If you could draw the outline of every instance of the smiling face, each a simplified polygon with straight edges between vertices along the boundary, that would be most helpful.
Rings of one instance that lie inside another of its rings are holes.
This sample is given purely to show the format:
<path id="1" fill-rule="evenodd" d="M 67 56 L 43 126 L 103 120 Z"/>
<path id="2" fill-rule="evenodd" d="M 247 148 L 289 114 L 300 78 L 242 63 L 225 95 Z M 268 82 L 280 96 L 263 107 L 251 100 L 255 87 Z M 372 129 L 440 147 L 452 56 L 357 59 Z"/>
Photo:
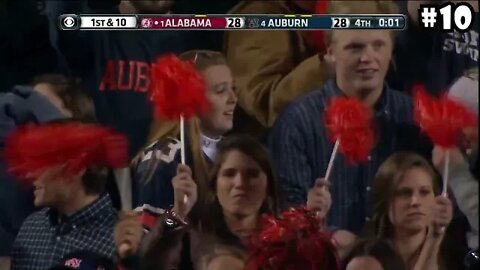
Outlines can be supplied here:
<path id="1" fill-rule="evenodd" d="M 406 172 L 396 188 L 393 200 L 391 203 L 389 213 L 389 219 L 395 230 L 400 230 L 407 232 L 415 233 L 420 231 L 426 229 L 430 221 L 431 210 L 434 205 L 434 193 L 431 176 L 424 169 L 417 167 L 413 167 Z"/>
<path id="2" fill-rule="evenodd" d="M 238 150 L 231 150 L 225 157 L 218 172 L 216 182 L 216 191 L 219 202 L 226 214 L 233 215 L 250 215 L 259 214 L 262 206 L 265 201 L 267 194 L 267 176 L 256 161 Z"/>
<path id="3" fill-rule="evenodd" d="M 367 30 L 363 31 L 355 30 L 344 30 L 340 31 L 333 31 L 331 39 L 331 43 L 328 49 L 328 58 L 334 64 L 337 82 L 338 86 L 343 90 L 359 94 L 379 89 L 383 86 L 384 80 L 389 67 L 393 49 L 393 44 L 391 32 L 386 30 Z"/>
<path id="4" fill-rule="evenodd" d="M 77 183 L 72 179 L 66 179 L 62 174 L 62 167 L 55 167 L 47 170 L 38 176 L 33 183 L 34 191 L 34 205 L 37 207 L 56 207 L 66 203 L 78 189 Z"/>
<path id="5" fill-rule="evenodd" d="M 201 72 L 207 83 L 207 97 L 210 103 L 210 111 L 201 118 L 202 132 L 209 137 L 217 137 L 222 135 L 232 129 L 233 125 L 233 114 L 237 102 L 237 98 L 234 92 L 233 81 L 230 69 L 225 65 L 216 65 L 206 68 Z"/>

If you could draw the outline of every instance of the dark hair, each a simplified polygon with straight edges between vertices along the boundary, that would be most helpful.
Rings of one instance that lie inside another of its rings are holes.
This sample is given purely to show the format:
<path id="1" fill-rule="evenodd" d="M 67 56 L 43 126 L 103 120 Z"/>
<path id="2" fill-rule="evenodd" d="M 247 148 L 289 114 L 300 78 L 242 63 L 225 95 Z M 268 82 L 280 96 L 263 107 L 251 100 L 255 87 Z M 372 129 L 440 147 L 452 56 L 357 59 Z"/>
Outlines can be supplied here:
<path id="1" fill-rule="evenodd" d="M 264 211 L 266 213 L 277 215 L 280 209 L 279 202 L 279 197 L 278 184 L 273 166 L 273 164 L 268 151 L 259 141 L 252 137 L 247 135 L 231 135 L 221 140 L 218 145 L 216 157 L 210 172 L 209 183 L 210 190 L 215 197 L 216 195 L 216 181 L 221 167 L 226 157 L 230 152 L 235 150 L 239 151 L 253 159 L 260 167 L 267 177 L 267 198 L 269 201 L 267 202 Z"/>
<path id="2" fill-rule="evenodd" d="M 390 243 L 385 240 L 380 239 L 376 238 L 370 239 L 364 239 L 358 240 L 351 251 L 347 257 L 344 261 L 346 267 L 350 261 L 357 257 L 372 257 L 376 259 L 382 266 L 384 270 L 406 270 L 403 260 L 391 245 Z"/>
<path id="3" fill-rule="evenodd" d="M 90 97 L 85 92 L 81 85 L 80 81 L 60 74 L 44 74 L 38 76 L 33 79 L 32 86 L 33 87 L 39 84 L 46 84 L 50 85 L 57 96 L 63 101 L 65 108 L 72 112 L 72 118 L 89 121 L 93 121 L 96 119 L 94 105 Z"/>
<path id="4" fill-rule="evenodd" d="M 230 152 L 235 150 L 239 151 L 253 159 L 260 167 L 267 176 L 267 197 L 260 211 L 264 213 L 272 214 L 276 216 L 279 214 L 280 206 L 280 201 L 278 189 L 278 185 L 274 171 L 273 165 L 267 149 L 257 140 L 252 137 L 245 135 L 232 135 L 224 138 L 218 145 L 216 157 L 212 168 L 210 172 L 209 188 L 205 200 L 207 213 L 205 213 L 207 218 L 202 219 L 202 224 L 205 229 L 221 241 L 226 242 L 236 239 L 226 226 L 221 206 L 216 196 L 216 182 L 219 171 L 226 157 Z"/>
<path id="5" fill-rule="evenodd" d="M 88 167 L 82 177 L 82 183 L 85 189 L 86 194 L 92 195 L 104 193 L 106 188 L 109 170 L 105 167 L 93 166 Z"/>
<path id="6" fill-rule="evenodd" d="M 371 197 L 372 208 L 373 212 L 372 220 L 366 225 L 364 234 L 368 237 L 387 239 L 393 237 L 393 227 L 389 219 L 388 212 L 395 193 L 396 188 L 404 176 L 406 172 L 413 168 L 420 168 L 426 172 L 431 178 L 432 182 L 432 187 L 435 194 L 439 194 L 439 176 L 430 162 L 423 157 L 417 154 L 409 152 L 399 152 L 390 156 L 379 168 L 373 182 Z M 440 264 L 446 265 L 448 270 L 453 265 L 457 266 L 461 264 L 457 260 L 460 244 L 457 242 L 451 245 L 453 238 L 454 226 L 448 226 L 440 248 Z M 461 269 L 456 266 L 451 269 Z"/>

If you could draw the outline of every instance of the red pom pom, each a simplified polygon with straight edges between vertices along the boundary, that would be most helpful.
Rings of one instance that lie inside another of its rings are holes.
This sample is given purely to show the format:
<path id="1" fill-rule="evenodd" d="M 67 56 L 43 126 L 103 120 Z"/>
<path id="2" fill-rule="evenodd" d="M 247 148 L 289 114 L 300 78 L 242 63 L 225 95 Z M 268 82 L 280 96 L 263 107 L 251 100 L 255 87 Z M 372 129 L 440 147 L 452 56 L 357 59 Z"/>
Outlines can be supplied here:
<path id="1" fill-rule="evenodd" d="M 414 111 L 415 119 L 421 130 L 427 134 L 434 144 L 446 148 L 450 148 L 455 146 L 459 141 L 463 129 L 476 126 L 478 120 L 474 113 L 470 111 L 464 106 L 445 95 L 440 98 L 429 96 L 423 86 L 418 85 L 414 87 L 415 113 Z"/>
<path id="2" fill-rule="evenodd" d="M 4 151 L 5 159 L 8 165 L 10 172 L 21 179 L 40 174 L 45 170 L 55 166 L 65 165 L 63 172 L 70 175 L 78 173 L 92 165 L 106 166 L 113 168 L 120 168 L 128 165 L 128 157 L 127 155 L 128 143 L 124 136 L 100 126 L 75 123 L 54 123 L 56 124 L 36 125 L 28 125 L 19 128 L 15 131 L 7 138 Z"/>
<path id="3" fill-rule="evenodd" d="M 339 150 L 344 154 L 350 163 L 362 162 L 367 160 L 370 152 L 373 148 L 375 144 L 374 132 L 372 126 L 372 113 L 371 109 L 361 103 L 359 100 L 351 98 L 342 97 L 340 98 L 334 98 L 329 106 L 326 110 L 325 115 L 326 126 L 329 132 L 330 138 L 334 143 L 338 138 L 340 142 Z"/>
<path id="4" fill-rule="evenodd" d="M 187 119 L 191 117 L 204 114 L 209 108 L 209 103 L 206 97 L 206 84 L 203 78 L 195 69 L 192 63 L 181 60 L 173 55 L 167 55 L 159 58 L 152 66 L 151 73 L 151 79 L 150 92 L 154 107 L 155 115 L 160 118 L 172 120 L 177 120 L 182 116 Z"/>
<path id="5" fill-rule="evenodd" d="M 262 227 L 258 234 L 254 235 L 247 251 L 249 259 L 246 266 L 247 270 L 314 269 L 339 269 L 339 264 L 335 249 L 331 243 L 328 235 L 320 231 L 320 227 L 318 221 L 313 213 L 302 207 L 300 208 L 291 208 L 283 212 L 280 218 L 264 215 L 262 218 Z"/>
<path id="6" fill-rule="evenodd" d="M 317 30 L 313 31 L 310 31 L 309 37 L 308 41 L 309 39 L 310 46 L 312 46 L 316 52 L 323 53 L 326 51 L 326 46 L 324 30 Z M 329 1 L 317 1 L 317 3 L 315 9 L 315 14 L 319 14 L 323 15 L 327 14 L 327 9 Z"/>

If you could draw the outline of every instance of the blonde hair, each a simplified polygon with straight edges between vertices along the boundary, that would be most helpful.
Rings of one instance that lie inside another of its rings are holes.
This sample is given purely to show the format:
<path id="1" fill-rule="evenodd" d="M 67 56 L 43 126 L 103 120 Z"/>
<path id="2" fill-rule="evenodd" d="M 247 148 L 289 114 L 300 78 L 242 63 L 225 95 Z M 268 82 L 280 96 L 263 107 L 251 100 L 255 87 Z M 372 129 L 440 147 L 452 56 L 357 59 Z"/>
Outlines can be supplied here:
<path id="1" fill-rule="evenodd" d="M 200 120 L 197 118 L 193 118 L 185 123 L 188 134 L 189 148 L 191 152 L 193 161 L 192 168 L 194 175 L 193 177 L 197 184 L 199 196 L 199 202 L 203 199 L 207 191 L 206 185 L 208 172 L 206 163 L 202 153 L 200 139 Z M 209 67 L 217 65 L 226 65 L 226 60 L 222 53 L 214 51 L 204 50 L 191 50 L 179 55 L 180 60 L 189 61 L 193 63 L 196 70 L 201 71 Z M 160 119 L 154 119 L 152 123 L 146 145 L 150 145 L 159 139 L 168 137 L 177 138 L 180 134 L 180 121 L 171 121 Z M 151 180 L 154 172 L 156 169 L 156 165 L 152 164 L 151 168 L 148 169 L 147 181 Z M 132 163 L 134 163 L 138 161 L 142 153 L 139 153 Z"/>
<path id="2" fill-rule="evenodd" d="M 327 13 L 330 14 L 398 14 L 399 10 L 398 6 L 391 0 L 364 0 L 362 1 L 329 1 L 327 8 Z M 332 37 L 333 31 L 325 31 L 325 41 L 328 46 L 332 41 Z M 394 31 L 390 31 L 392 32 L 392 37 L 394 37 Z"/>
<path id="3" fill-rule="evenodd" d="M 206 50 L 191 50 L 181 54 L 178 56 L 181 60 L 193 62 L 196 70 L 202 71 L 209 67 L 217 65 L 225 65 L 227 64 L 225 56 L 221 52 Z M 173 121 L 154 119 L 152 123 L 146 145 L 149 145 L 160 138 L 169 137 L 178 137 L 180 133 L 179 121 Z"/>
<path id="4" fill-rule="evenodd" d="M 209 67 L 217 65 L 228 65 L 225 56 L 220 52 L 208 50 L 192 50 L 183 53 L 179 55 L 179 59 L 186 61 L 191 61 L 194 65 L 196 69 L 200 71 L 204 70 Z"/>

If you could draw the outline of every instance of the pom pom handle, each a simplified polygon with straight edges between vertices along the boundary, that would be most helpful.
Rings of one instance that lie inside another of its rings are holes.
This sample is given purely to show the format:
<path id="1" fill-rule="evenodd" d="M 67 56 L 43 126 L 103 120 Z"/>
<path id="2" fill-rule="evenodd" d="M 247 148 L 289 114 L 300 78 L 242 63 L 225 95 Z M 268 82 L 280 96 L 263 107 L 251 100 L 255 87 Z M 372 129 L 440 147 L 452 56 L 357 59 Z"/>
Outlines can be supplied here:
<path id="1" fill-rule="evenodd" d="M 448 195 L 448 185 L 450 158 L 450 149 L 446 149 L 445 156 L 443 176 L 443 185 L 442 196 L 447 197 Z"/>
<path id="2" fill-rule="evenodd" d="M 328 164 L 325 176 L 325 180 L 328 181 L 329 181 L 333 168 L 334 163 L 338 150 L 340 143 L 340 138 L 336 138 L 338 139 L 335 142 L 335 144 Z"/>

